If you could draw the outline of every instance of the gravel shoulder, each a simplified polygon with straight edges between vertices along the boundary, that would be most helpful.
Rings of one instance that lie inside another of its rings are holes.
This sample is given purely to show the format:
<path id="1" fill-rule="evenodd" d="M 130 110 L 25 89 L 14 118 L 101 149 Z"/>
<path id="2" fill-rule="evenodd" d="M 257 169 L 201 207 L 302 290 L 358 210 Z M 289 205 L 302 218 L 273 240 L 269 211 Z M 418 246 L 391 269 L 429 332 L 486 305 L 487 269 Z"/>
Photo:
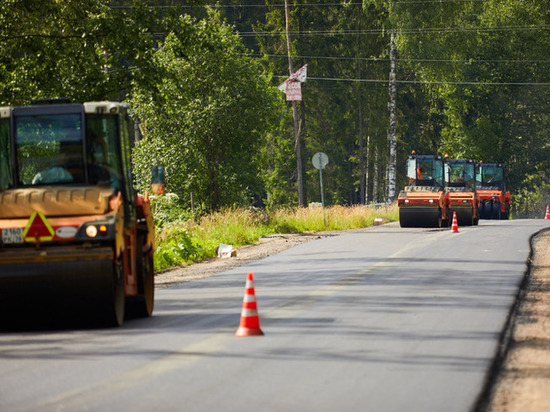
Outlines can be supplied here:
<path id="1" fill-rule="evenodd" d="M 488 410 L 492 412 L 531 412 L 550 411 L 550 231 L 544 231 L 533 239 L 531 268 L 520 294 L 520 298 L 511 327 L 511 334 L 505 358 L 496 377 Z"/>

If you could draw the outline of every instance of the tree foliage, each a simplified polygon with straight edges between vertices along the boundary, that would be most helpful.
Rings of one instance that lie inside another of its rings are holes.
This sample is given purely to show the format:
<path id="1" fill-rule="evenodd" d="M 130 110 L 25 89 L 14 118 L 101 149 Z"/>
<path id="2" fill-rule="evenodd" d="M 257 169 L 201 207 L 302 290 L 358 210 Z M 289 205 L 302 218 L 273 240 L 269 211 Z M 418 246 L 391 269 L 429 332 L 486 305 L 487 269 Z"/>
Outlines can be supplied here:
<path id="1" fill-rule="evenodd" d="M 99 99 L 130 99 L 147 138 L 136 148 L 137 183 L 145 189 L 151 164 L 162 163 L 168 167 L 169 187 L 189 207 L 192 192 L 195 206 L 207 209 L 233 203 L 280 205 L 297 205 L 296 166 L 291 108 L 276 88 L 289 74 L 282 0 L 249 3 L 238 0 L 4 0 L 0 5 L 0 105 L 23 104 L 34 98 L 67 96 L 76 101 Z M 504 163 L 508 167 L 509 188 L 516 195 L 515 214 L 528 216 L 537 204 L 548 199 L 550 140 L 550 74 L 548 16 L 550 0 L 413 1 L 365 0 L 361 3 L 289 0 L 294 69 L 308 63 L 309 80 L 303 85 L 304 100 L 300 105 L 305 190 L 310 201 L 320 200 L 318 171 L 311 165 L 312 154 L 323 150 L 331 160 L 324 173 L 325 199 L 328 204 L 350 204 L 384 200 L 387 161 L 389 33 L 396 33 L 398 94 L 397 99 L 398 174 L 403 182 L 405 156 L 412 150 Z M 218 9 L 214 14 L 206 5 Z"/>
<path id="2" fill-rule="evenodd" d="M 387 61 L 377 60 L 385 51 L 384 39 L 362 33 L 367 28 L 377 26 L 380 17 L 375 10 L 365 10 L 358 4 L 334 3 L 308 7 L 297 1 L 290 1 L 290 21 L 294 70 L 308 63 L 308 74 L 320 80 L 309 80 L 302 86 L 304 99 L 299 107 L 302 124 L 303 153 L 307 198 L 312 201 L 320 201 L 319 173 L 311 164 L 311 157 L 320 150 L 329 156 L 329 164 L 324 175 L 325 197 L 328 203 L 343 204 L 362 203 L 365 199 L 360 196 L 361 163 L 378 149 L 380 159 L 386 155 L 383 149 L 386 123 L 381 121 L 380 113 L 385 113 L 387 90 L 379 85 L 353 81 L 365 76 L 379 77 L 387 73 Z M 258 47 L 265 56 L 264 63 L 268 70 L 280 75 L 278 82 L 283 81 L 288 72 L 284 9 L 274 6 L 269 8 L 264 22 L 258 22 L 255 26 L 255 31 L 267 34 L 257 37 Z M 287 177 L 282 182 L 295 181 L 294 169 L 288 169 L 288 163 L 274 169 L 274 173 Z M 291 129 L 288 134 L 273 144 L 281 148 L 287 147 L 293 138 Z M 267 5 L 281 3 L 268 0 Z M 363 174 L 367 171 L 364 165 Z M 360 122 L 363 126 L 361 134 Z"/>
<path id="3" fill-rule="evenodd" d="M 109 0 L 32 0 L 6 0 L 0 3 L 0 82 L 0 104 L 24 104 L 35 98 L 68 97 L 76 101 L 112 98 L 123 98 L 133 79 L 139 77 L 148 67 L 148 58 L 155 44 L 155 39 L 148 34 L 156 24 L 155 13 L 148 10 L 139 2 L 133 3 L 133 7 L 117 10 L 111 8 Z"/>
<path id="4" fill-rule="evenodd" d="M 216 209 L 223 205 L 250 203 L 253 197 L 263 195 L 259 171 L 263 160 L 260 154 L 270 126 L 277 121 L 280 100 L 262 72 L 261 66 L 247 54 L 239 39 L 220 18 L 218 13 L 211 11 L 207 19 L 197 20 L 185 14 L 173 22 L 172 31 L 154 55 L 155 72 L 144 83 L 136 82 L 130 100 L 141 123 L 145 137 L 136 148 L 135 159 L 141 187 L 147 187 L 148 168 L 153 164 L 161 164 L 167 168 L 169 190 L 176 193 L 190 205 L 192 193 L 197 205 L 209 209 Z"/>
<path id="5" fill-rule="evenodd" d="M 487 0 L 482 2 L 442 2 L 437 4 L 428 2 L 402 3 L 383 2 L 388 16 L 388 26 L 397 31 L 401 63 L 423 83 L 423 94 L 429 97 L 430 109 L 437 117 L 439 137 L 437 147 L 441 151 L 455 157 L 463 157 L 507 164 L 509 171 L 509 183 L 513 190 L 531 184 L 533 174 L 539 174 L 541 165 L 549 155 L 549 126 L 547 113 L 550 76 L 550 63 L 546 56 L 550 46 L 547 10 L 550 5 L 548 1 Z"/>

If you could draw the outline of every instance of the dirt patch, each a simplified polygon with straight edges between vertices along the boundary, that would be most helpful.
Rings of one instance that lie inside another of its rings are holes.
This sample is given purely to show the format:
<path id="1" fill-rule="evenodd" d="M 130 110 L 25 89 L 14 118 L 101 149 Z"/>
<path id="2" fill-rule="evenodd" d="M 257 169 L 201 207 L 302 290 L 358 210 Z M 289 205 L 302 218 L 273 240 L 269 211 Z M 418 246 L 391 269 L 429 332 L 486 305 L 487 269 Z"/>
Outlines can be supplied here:
<path id="1" fill-rule="evenodd" d="M 511 331 L 511 336 L 506 357 L 496 379 L 492 397 L 488 410 L 494 412 L 531 412 L 550 411 L 550 231 L 544 231 L 533 240 L 533 255 L 530 274 L 520 296 L 520 300 Z"/>

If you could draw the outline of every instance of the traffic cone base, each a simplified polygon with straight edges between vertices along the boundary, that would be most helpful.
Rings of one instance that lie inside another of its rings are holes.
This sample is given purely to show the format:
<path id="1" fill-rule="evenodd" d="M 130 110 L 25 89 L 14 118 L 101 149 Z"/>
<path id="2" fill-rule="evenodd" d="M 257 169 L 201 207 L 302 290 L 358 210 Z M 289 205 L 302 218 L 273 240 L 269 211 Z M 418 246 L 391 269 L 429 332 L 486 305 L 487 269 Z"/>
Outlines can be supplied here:
<path id="1" fill-rule="evenodd" d="M 260 327 L 259 316 L 257 310 L 257 306 L 253 281 L 253 274 L 248 272 L 243 303 L 240 324 L 235 334 L 236 337 L 256 336 L 260 336 L 264 335 Z"/>
<path id="2" fill-rule="evenodd" d="M 547 205 L 545 217 L 545 221 L 546 220 L 550 219 L 550 206 L 548 205 Z"/>
<path id="3" fill-rule="evenodd" d="M 246 327 L 239 327 L 234 335 L 238 337 L 257 336 L 263 336 L 264 334 L 262 330 L 260 329 L 253 329 Z"/>
<path id="4" fill-rule="evenodd" d="M 456 212 L 457 211 L 453 212 L 453 218 L 451 232 L 454 233 L 459 233 L 457 219 Z"/>

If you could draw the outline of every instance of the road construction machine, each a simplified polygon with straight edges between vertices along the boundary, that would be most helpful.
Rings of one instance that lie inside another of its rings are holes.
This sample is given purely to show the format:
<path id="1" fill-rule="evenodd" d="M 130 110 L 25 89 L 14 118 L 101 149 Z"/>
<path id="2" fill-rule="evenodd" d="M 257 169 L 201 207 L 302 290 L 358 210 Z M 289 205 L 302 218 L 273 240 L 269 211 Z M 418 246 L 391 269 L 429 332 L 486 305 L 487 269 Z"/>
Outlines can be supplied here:
<path id="1" fill-rule="evenodd" d="M 480 162 L 478 165 L 478 188 L 479 200 L 478 213 L 480 218 L 487 219 L 509 219 L 510 214 L 511 198 L 510 192 L 506 191 L 505 180 L 505 169 L 502 164 L 492 163 L 486 163 Z"/>
<path id="2" fill-rule="evenodd" d="M 153 255 L 155 247 L 153 218 L 148 194 L 138 194 L 133 187 L 131 151 L 137 133 L 130 118 L 127 105 L 109 101 L 76 103 L 53 99 L 40 101 L 26 107 L 0 107 L 0 304 L 2 317 L 17 317 L 21 310 L 41 311 L 51 304 L 67 303 L 67 307 L 74 307 L 84 315 L 101 320 L 102 325 L 121 325 L 129 309 L 134 315 L 145 317 L 152 315 L 154 303 L 154 280 Z"/>
<path id="3" fill-rule="evenodd" d="M 474 160 L 454 159 L 447 159 L 446 166 L 448 170 L 448 181 L 446 185 L 446 190 L 448 195 L 449 205 L 451 216 L 456 212 L 458 226 L 466 226 L 477 225 L 479 220 L 478 213 L 479 198 L 476 191 L 476 164 Z"/>
<path id="4" fill-rule="evenodd" d="M 417 155 L 413 153 L 407 159 L 407 172 L 408 184 L 398 196 L 399 218 L 401 227 L 440 227 L 449 225 L 451 217 L 449 213 L 448 197 L 445 190 L 446 180 L 446 160 L 443 156 L 423 155 Z"/>

